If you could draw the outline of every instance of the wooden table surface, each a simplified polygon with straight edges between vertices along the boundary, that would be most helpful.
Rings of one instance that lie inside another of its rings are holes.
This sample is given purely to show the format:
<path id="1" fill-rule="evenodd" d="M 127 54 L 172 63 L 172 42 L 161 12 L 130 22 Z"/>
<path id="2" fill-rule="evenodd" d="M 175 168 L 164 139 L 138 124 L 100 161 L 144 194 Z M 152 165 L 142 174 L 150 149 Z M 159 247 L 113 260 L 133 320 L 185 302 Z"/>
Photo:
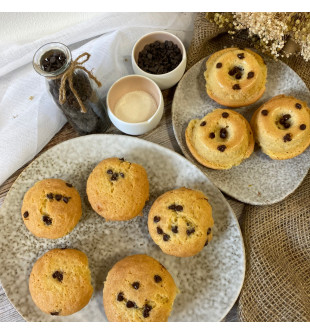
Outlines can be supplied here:
<path id="1" fill-rule="evenodd" d="M 146 134 L 137 137 L 159 144 L 176 152 L 182 154 L 174 135 L 171 119 L 171 105 L 174 92 L 174 88 L 172 88 L 163 92 L 165 104 L 165 110 L 164 115 L 159 125 L 156 129 Z M 9 321 L 24 321 L 7 298 L 0 282 L 0 322 Z M 35 159 L 44 152 L 55 145 L 69 139 L 77 137 L 78 135 L 68 123 L 52 138 L 52 139 L 44 148 L 41 152 L 39 152 L 33 160 Z M 0 209 L 10 188 L 18 176 L 31 161 L 30 162 L 18 170 L 0 186 Z M 239 221 L 243 210 L 244 204 L 225 196 L 235 213 Z M 225 321 L 238 321 L 238 315 L 237 302 L 235 305 L 226 317 Z M 113 134 L 123 134 L 112 125 L 106 133 Z"/>

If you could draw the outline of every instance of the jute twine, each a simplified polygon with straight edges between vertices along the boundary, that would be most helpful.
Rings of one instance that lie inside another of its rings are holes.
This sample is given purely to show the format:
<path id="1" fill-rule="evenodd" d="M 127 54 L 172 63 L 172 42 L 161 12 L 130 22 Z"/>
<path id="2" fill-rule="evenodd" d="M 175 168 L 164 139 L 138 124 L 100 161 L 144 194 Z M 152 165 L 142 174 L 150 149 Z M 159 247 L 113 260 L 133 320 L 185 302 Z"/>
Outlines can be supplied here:
<path id="1" fill-rule="evenodd" d="M 246 249 L 246 272 L 244 284 L 240 295 L 238 309 L 240 321 L 310 321 L 310 187 L 310 171 L 302 184 L 294 193 L 279 203 L 267 206 L 257 206 L 245 205 L 242 217 L 240 221 Z M 193 38 L 188 53 L 188 60 L 187 69 L 206 56 L 225 47 L 235 46 L 242 47 L 251 47 L 246 31 L 238 33 L 233 40 L 230 35 L 205 19 L 205 13 L 200 13 L 196 15 Z M 294 55 L 287 59 L 283 59 L 304 81 L 310 89 L 310 64 L 306 62 L 298 55 Z"/>
<path id="2" fill-rule="evenodd" d="M 74 87 L 73 82 L 73 77 L 74 71 L 78 69 L 82 70 L 88 74 L 89 78 L 90 78 L 95 81 L 98 87 L 101 87 L 101 82 L 88 70 L 83 66 L 82 65 L 89 60 L 90 56 L 91 56 L 89 53 L 85 52 L 77 57 L 71 64 L 70 66 L 65 73 L 61 75 L 56 77 L 55 79 L 61 78 L 61 84 L 59 90 L 59 100 L 60 104 L 64 104 L 66 101 L 66 82 L 68 81 L 69 86 L 71 90 L 78 102 L 81 108 L 81 113 L 85 113 L 88 111 L 87 110 L 78 93 Z M 83 57 L 87 57 L 84 60 L 80 61 Z"/>

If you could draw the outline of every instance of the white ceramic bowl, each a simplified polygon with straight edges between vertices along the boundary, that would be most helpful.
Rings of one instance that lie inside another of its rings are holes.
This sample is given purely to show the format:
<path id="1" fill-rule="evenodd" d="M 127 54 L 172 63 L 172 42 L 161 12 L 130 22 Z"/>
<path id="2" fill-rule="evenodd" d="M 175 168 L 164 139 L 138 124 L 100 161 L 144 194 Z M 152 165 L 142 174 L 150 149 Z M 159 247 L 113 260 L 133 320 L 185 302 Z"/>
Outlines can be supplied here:
<path id="1" fill-rule="evenodd" d="M 126 134 L 135 135 L 140 135 L 148 132 L 153 129 L 157 126 L 161 119 L 163 114 L 164 106 L 163 96 L 160 89 L 156 83 L 152 80 L 144 76 L 136 75 L 129 75 L 121 78 L 114 83 L 110 88 L 107 95 L 107 104 L 108 114 L 112 123 L 120 130 Z M 115 115 L 114 110 L 116 104 L 121 97 L 128 93 L 135 91 L 144 91 L 152 95 L 155 100 L 157 105 L 157 109 L 155 113 L 147 120 L 142 122 L 134 123 L 126 122 L 120 119 Z"/>
<path id="2" fill-rule="evenodd" d="M 145 35 L 140 38 L 135 44 L 132 51 L 132 65 L 133 69 L 136 74 L 145 76 L 155 81 L 162 90 L 167 89 L 175 85 L 182 77 L 185 71 L 187 58 L 186 57 L 186 51 L 184 46 L 180 39 L 174 35 L 168 32 L 164 31 L 156 31 Z M 179 65 L 173 70 L 167 73 L 163 74 L 151 74 L 144 71 L 138 66 L 138 60 L 139 52 L 142 51 L 145 45 L 152 43 L 156 41 L 165 42 L 166 40 L 171 41 L 179 47 L 181 51 L 182 55 L 182 59 Z"/>

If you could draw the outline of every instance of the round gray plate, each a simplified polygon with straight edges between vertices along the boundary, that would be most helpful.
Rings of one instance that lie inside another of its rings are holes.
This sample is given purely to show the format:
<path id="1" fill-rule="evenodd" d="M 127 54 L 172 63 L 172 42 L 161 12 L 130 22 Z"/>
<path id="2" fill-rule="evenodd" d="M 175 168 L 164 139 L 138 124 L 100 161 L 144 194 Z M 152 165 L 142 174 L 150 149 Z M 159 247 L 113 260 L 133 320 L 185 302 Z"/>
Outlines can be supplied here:
<path id="1" fill-rule="evenodd" d="M 227 108 L 210 99 L 205 90 L 205 81 L 204 76 L 206 57 L 193 66 L 184 76 L 179 83 L 174 96 L 172 107 L 172 119 L 174 132 L 178 143 L 185 156 L 202 170 L 217 187 L 230 196 L 242 202 L 257 205 L 266 205 L 281 201 L 298 187 L 306 175 L 310 166 L 310 152 L 309 148 L 302 154 L 292 159 L 279 161 L 273 160 L 263 153 L 256 144 L 253 154 L 239 165 L 228 170 L 215 170 L 205 167 L 194 159 L 187 147 L 185 139 L 185 131 L 190 120 L 202 117 L 217 108 Z M 306 102 L 310 106 L 310 92 L 300 77 L 289 67 L 281 61 L 275 61 L 263 55 L 268 68 L 266 91 L 260 100 L 250 106 L 234 109 L 239 112 L 249 121 L 254 111 L 266 101 L 279 94 L 291 95 Z"/>
<path id="2" fill-rule="evenodd" d="M 43 154 L 24 170 L 10 190 L 0 211 L 0 230 L 1 282 L 9 299 L 23 317 L 29 321 L 106 321 L 102 301 L 103 283 L 110 268 L 119 260 L 129 255 L 141 253 L 148 254 L 162 263 L 173 276 L 180 291 L 176 299 L 170 321 L 219 321 L 225 316 L 236 301 L 243 283 L 245 268 L 245 259 L 243 241 L 238 222 L 231 208 L 221 193 L 207 178 L 201 171 L 180 155 L 158 145 L 140 139 L 118 135 L 92 135 L 74 139 L 61 143 Z M 151 205 L 159 195 L 169 190 L 183 186 L 201 190 L 207 195 L 212 206 L 215 223 L 213 241 L 197 255 L 190 258 L 178 258 L 166 255 L 154 243 L 149 235 L 147 227 L 147 216 Z M 88 255 L 94 288 L 94 294 L 89 304 L 81 311 L 67 317 L 55 317 L 42 313 L 34 304 L 28 291 L 28 279 L 34 262 L 48 250 L 65 246 L 79 249 Z M 143 216 L 135 218 L 129 222 L 107 222 L 92 210 L 87 200 L 85 189 L 88 176 L 94 167 L 103 159 L 114 156 L 123 157 L 127 160 L 143 165 L 147 172 L 150 183 L 150 199 L 143 211 Z M 26 228 L 22 220 L 20 211 L 24 194 L 35 182 L 45 178 L 61 178 L 73 184 L 78 190 L 82 197 L 83 213 L 81 220 L 73 231 L 67 236 L 57 240 L 39 239 L 33 236 Z"/>

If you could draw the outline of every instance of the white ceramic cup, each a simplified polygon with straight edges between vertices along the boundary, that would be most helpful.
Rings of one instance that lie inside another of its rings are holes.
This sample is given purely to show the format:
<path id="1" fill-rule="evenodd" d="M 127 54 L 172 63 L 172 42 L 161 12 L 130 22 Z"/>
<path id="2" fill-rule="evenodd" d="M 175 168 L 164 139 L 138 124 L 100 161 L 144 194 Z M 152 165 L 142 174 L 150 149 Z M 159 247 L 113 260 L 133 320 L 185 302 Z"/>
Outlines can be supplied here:
<path id="1" fill-rule="evenodd" d="M 167 89 L 175 85 L 182 77 L 185 71 L 187 58 L 186 57 L 186 51 L 184 46 L 180 39 L 176 36 L 168 32 L 164 31 L 156 31 L 145 35 L 140 38 L 135 44 L 132 51 L 132 65 L 134 73 L 145 76 L 155 81 L 162 90 Z M 139 52 L 142 51 L 145 45 L 152 43 L 156 41 L 165 42 L 166 40 L 170 41 L 177 45 L 180 49 L 182 54 L 182 59 L 179 65 L 173 70 L 167 73 L 163 74 L 151 74 L 144 71 L 138 66 L 138 60 Z"/>
<path id="2" fill-rule="evenodd" d="M 156 83 L 152 80 L 146 77 L 138 75 L 129 75 L 121 78 L 114 83 L 110 88 L 107 95 L 107 104 L 108 114 L 111 121 L 118 129 L 127 134 L 134 135 L 140 135 L 150 131 L 156 127 L 160 121 L 162 117 L 164 108 L 164 103 L 162 94 L 160 89 Z M 114 113 L 115 107 L 120 98 L 126 94 L 134 91 L 144 91 L 152 95 L 155 100 L 157 105 L 157 109 L 153 115 L 147 120 L 142 122 L 133 123 L 124 121 L 118 118 Z"/>

